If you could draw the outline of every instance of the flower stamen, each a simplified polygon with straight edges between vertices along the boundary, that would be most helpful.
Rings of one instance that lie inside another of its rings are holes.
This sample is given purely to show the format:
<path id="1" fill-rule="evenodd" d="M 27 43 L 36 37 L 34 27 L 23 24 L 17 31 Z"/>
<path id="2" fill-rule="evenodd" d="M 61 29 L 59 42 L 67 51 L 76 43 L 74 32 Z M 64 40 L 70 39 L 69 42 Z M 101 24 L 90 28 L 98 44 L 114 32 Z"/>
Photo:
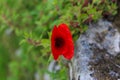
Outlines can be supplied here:
<path id="1" fill-rule="evenodd" d="M 56 48 L 60 48 L 64 46 L 65 42 L 63 38 L 59 37 L 55 39 L 55 46 Z"/>

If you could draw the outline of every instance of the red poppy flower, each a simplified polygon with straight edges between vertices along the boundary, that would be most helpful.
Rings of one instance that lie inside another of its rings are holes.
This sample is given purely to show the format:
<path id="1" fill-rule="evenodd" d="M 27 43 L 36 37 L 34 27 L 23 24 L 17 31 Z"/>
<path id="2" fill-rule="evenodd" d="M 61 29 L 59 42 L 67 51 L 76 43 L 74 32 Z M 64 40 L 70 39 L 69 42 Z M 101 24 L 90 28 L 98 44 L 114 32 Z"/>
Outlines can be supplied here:
<path id="1" fill-rule="evenodd" d="M 72 38 L 72 36 L 68 27 L 66 24 L 61 24 L 57 27 L 58 26 L 54 26 L 52 33 L 51 40 L 52 53 L 55 60 L 57 60 L 60 55 L 63 55 L 66 59 L 70 60 L 73 56 L 74 52 L 74 46 Z"/>

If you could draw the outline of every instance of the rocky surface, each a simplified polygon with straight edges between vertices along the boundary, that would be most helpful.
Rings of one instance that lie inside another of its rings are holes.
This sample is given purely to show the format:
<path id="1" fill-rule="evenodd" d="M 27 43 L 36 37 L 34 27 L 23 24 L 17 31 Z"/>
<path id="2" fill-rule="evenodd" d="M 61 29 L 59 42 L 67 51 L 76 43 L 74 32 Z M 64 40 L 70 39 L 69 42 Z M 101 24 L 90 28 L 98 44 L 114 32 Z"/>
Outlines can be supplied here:
<path id="1" fill-rule="evenodd" d="M 118 29 L 109 22 L 104 20 L 99 20 L 98 23 L 94 23 L 89 25 L 89 28 L 84 34 L 80 35 L 79 39 L 77 40 L 75 49 L 75 53 L 74 57 L 70 66 L 70 70 L 71 80 L 120 80 L 120 34 Z"/>

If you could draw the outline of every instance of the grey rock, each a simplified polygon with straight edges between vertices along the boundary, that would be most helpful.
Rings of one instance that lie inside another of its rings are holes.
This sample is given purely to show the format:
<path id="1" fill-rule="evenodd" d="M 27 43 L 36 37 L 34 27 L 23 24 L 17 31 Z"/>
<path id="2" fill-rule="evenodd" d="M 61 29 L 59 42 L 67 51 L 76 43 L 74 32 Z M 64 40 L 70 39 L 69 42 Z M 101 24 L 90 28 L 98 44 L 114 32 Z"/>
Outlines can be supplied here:
<path id="1" fill-rule="evenodd" d="M 70 80 L 116 80 L 120 79 L 120 45 L 120 34 L 118 30 L 109 22 L 104 20 L 100 20 L 96 23 L 91 23 L 87 31 L 81 35 L 80 36 L 76 43 L 75 50 L 74 58 L 72 59 L 72 63 L 69 65 L 70 69 Z"/>
<path id="2" fill-rule="evenodd" d="M 53 61 L 55 60 L 51 61 L 48 67 L 48 71 L 54 73 L 58 74 L 56 72 L 60 70 L 61 68 L 57 61 Z M 44 75 L 44 80 L 52 80 L 50 74 L 46 73 Z"/>

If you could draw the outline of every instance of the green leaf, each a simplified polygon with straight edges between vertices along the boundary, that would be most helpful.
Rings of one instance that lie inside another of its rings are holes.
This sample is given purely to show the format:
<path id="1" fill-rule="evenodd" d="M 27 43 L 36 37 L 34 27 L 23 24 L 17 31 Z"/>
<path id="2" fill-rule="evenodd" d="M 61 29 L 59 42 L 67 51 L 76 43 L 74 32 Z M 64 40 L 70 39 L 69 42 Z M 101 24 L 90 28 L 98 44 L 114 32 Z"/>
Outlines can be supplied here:
<path id="1" fill-rule="evenodd" d="M 23 45 L 21 44 L 26 43 L 26 40 L 24 39 L 20 41 L 19 45 Z"/>
<path id="2" fill-rule="evenodd" d="M 45 48 L 50 47 L 50 40 L 48 39 L 42 39 L 41 41 L 41 45 Z"/>

